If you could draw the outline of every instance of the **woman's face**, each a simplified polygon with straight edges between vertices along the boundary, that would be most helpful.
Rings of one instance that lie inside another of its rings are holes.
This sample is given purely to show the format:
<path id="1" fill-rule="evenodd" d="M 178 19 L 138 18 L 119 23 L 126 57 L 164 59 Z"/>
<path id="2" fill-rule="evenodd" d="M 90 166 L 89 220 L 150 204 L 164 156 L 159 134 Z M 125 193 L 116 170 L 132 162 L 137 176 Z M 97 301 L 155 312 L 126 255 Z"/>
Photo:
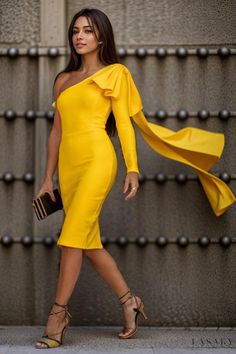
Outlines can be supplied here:
<path id="1" fill-rule="evenodd" d="M 78 54 L 82 55 L 98 51 L 99 47 L 98 41 L 99 35 L 98 31 L 95 26 L 96 36 L 93 29 L 90 25 L 86 17 L 85 16 L 81 16 L 79 17 L 78 17 L 75 23 L 73 28 L 73 32 L 72 41 L 75 49 Z"/>

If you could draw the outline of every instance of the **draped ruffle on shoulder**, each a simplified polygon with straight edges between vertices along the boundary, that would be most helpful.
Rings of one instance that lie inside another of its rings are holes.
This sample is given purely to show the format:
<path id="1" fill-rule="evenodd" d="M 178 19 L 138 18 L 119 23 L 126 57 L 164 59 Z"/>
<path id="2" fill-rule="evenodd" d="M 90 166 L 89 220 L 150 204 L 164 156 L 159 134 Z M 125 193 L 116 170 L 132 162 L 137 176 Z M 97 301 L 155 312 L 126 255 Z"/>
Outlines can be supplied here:
<path id="1" fill-rule="evenodd" d="M 224 135 L 220 133 L 216 133 L 201 129 L 189 127 L 184 128 L 176 132 L 172 130 L 156 124 L 148 122 L 142 111 L 142 102 L 138 91 L 131 75 L 127 67 L 122 64 L 113 64 L 96 74 L 92 79 L 103 91 L 105 96 L 109 96 L 114 99 L 118 99 L 121 93 L 120 88 L 122 80 L 125 80 L 128 87 L 128 96 L 129 114 L 137 125 L 144 140 L 158 153 L 170 159 L 183 163 L 192 167 L 197 174 L 211 205 L 215 215 L 219 216 L 224 213 L 229 206 L 235 202 L 235 197 L 229 187 L 220 179 L 208 172 L 211 167 L 218 161 L 222 153 L 224 146 Z"/>
<path id="2" fill-rule="evenodd" d="M 128 99 L 129 113 L 131 118 L 143 108 L 140 96 L 138 91 L 135 85 L 131 75 L 127 67 L 119 63 L 110 65 L 110 69 L 108 65 L 108 70 L 102 71 L 91 79 L 104 91 L 104 95 L 112 97 L 115 99 L 119 98 L 120 93 L 120 89 L 121 83 L 124 78 L 124 74 L 126 77 L 126 81 L 129 86 L 128 95 L 129 95 Z"/>

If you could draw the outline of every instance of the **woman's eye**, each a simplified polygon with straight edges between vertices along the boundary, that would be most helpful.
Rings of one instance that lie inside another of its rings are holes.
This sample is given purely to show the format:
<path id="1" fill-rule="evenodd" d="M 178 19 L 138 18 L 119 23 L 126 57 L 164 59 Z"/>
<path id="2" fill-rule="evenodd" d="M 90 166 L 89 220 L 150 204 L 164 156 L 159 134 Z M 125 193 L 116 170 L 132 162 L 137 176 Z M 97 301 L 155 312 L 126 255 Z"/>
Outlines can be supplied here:
<path id="1" fill-rule="evenodd" d="M 87 33 L 91 33 L 94 31 L 91 29 L 85 29 L 84 32 Z M 73 30 L 72 33 L 73 35 L 78 33 L 78 31 L 77 30 Z"/>

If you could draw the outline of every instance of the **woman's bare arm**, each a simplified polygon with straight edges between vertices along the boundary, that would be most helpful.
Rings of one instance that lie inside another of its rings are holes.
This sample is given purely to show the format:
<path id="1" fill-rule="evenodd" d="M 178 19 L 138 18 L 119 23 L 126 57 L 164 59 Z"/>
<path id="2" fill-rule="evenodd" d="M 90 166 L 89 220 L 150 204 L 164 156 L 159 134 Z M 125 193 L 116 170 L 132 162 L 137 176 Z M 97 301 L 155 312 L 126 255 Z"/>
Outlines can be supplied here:
<path id="1" fill-rule="evenodd" d="M 53 176 L 55 172 L 57 165 L 58 159 L 59 147 L 61 139 L 61 121 L 59 111 L 55 109 L 54 119 L 51 131 L 48 138 L 47 151 L 47 162 L 45 172 L 44 180 L 42 185 L 39 191 L 36 196 L 36 198 L 47 191 L 51 195 L 51 199 L 55 201 L 55 197 L 53 193 Z M 62 85 L 67 78 L 67 74 L 62 73 L 58 77 L 55 83 L 54 88 L 54 98 L 56 99 L 60 93 L 60 89 Z"/>

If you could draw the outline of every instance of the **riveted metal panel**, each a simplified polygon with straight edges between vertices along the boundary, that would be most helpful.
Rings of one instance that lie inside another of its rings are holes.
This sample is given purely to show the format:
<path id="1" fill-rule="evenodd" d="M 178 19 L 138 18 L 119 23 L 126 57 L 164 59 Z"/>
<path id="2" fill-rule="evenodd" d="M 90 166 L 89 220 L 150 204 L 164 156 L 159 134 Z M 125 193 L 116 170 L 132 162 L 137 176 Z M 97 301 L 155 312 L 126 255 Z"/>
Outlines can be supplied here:
<path id="1" fill-rule="evenodd" d="M 145 309 L 149 318 L 148 324 L 160 326 L 226 326 L 235 326 L 235 306 L 234 295 L 236 290 L 234 276 L 236 269 L 236 260 L 235 246 L 225 250 L 218 245 L 212 245 L 208 248 L 203 250 L 195 245 L 189 245 L 185 250 L 172 244 L 162 249 L 149 244 L 144 250 L 134 245 L 129 245 L 125 248 L 120 248 L 115 245 L 110 245 L 106 248 L 114 258 L 134 293 L 142 297 L 145 304 Z M 41 325 L 45 323 L 53 299 L 56 283 L 58 259 L 58 249 L 48 249 L 41 245 L 34 245 L 31 249 L 26 249 L 21 245 L 16 244 L 1 254 L 0 261 L 2 273 L 1 278 L 5 285 L 0 290 L 1 301 L 5 304 L 1 317 L 1 323 L 19 325 L 23 323 Z M 122 325 L 122 312 L 118 300 L 107 286 L 96 273 L 87 259 L 84 259 L 81 275 L 69 304 L 73 316 L 72 325 Z M 39 301 L 35 302 L 34 293 L 37 293 Z M 140 318 L 140 324 L 145 325 L 145 321 Z"/>

